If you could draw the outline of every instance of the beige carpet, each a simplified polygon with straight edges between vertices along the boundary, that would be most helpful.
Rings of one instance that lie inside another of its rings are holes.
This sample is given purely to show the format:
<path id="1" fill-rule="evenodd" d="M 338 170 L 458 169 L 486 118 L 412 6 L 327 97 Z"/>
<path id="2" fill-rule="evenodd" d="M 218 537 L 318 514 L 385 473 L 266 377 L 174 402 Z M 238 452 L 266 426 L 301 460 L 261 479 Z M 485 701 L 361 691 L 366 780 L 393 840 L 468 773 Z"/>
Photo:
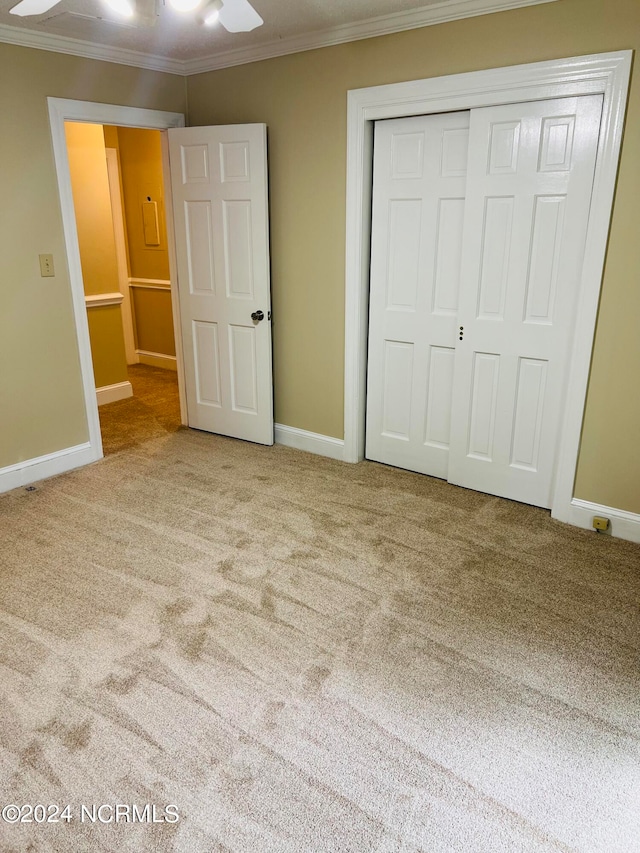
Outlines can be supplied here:
<path id="1" fill-rule="evenodd" d="M 104 456 L 127 449 L 179 429 L 181 425 L 177 372 L 141 364 L 128 366 L 128 377 L 133 389 L 133 397 L 101 406 L 99 413 Z"/>
<path id="2" fill-rule="evenodd" d="M 0 497 L 0 800 L 4 803 L 71 804 L 71 823 L 0 825 L 1 851 L 233 851 L 237 853 L 539 853 L 543 851 L 640 852 L 640 547 L 551 522 L 547 513 L 371 463 L 352 466 L 282 448 L 265 448 L 182 429 L 130 448 L 85 469 Z M 178 824 L 80 823 L 80 804 L 138 804 L 177 805 Z"/>

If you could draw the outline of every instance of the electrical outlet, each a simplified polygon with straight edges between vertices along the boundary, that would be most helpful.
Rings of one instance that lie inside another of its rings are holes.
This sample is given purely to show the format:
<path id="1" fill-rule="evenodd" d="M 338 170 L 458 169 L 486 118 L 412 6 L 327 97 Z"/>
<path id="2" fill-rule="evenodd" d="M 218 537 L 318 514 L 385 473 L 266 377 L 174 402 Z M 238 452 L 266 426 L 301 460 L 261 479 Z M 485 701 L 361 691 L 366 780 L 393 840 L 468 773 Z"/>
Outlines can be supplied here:
<path id="1" fill-rule="evenodd" d="M 610 521 L 608 518 L 602 517 L 594 516 L 592 522 L 593 527 L 598 531 L 606 531 L 609 529 Z"/>
<path id="2" fill-rule="evenodd" d="M 53 258 L 53 254 L 40 254 L 39 258 L 41 277 L 51 277 L 55 276 Z"/>

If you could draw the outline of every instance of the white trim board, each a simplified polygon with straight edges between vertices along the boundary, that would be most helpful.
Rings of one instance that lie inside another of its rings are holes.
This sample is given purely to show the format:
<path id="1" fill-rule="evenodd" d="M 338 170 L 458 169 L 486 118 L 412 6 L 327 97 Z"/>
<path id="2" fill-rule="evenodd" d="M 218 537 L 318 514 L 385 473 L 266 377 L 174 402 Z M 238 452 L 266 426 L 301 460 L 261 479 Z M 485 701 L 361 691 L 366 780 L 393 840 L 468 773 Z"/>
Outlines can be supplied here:
<path id="1" fill-rule="evenodd" d="M 60 198 L 63 229 L 79 354 L 86 414 L 89 431 L 89 448 L 86 452 L 85 463 L 76 463 L 71 459 L 70 468 L 103 458 L 96 389 L 94 378 L 81 264 L 64 125 L 67 120 L 119 126 L 150 128 L 164 130 L 170 127 L 183 127 L 185 122 L 183 114 L 139 108 L 54 98 L 49 97 L 48 105 L 53 151 Z M 62 449 L 62 461 L 67 451 Z M 63 468 L 54 472 L 61 473 Z"/>
<path id="2" fill-rule="evenodd" d="M 588 229 L 559 447 L 551 516 L 562 521 L 572 521 L 571 507 L 594 334 L 622 135 L 633 51 L 620 51 L 434 78 L 349 91 L 347 106 L 347 159 L 345 329 L 345 461 L 356 462 L 364 458 L 366 401 L 366 348 L 368 321 L 369 265 L 373 125 L 376 120 L 467 109 L 493 105 L 583 95 L 603 94 L 603 109 Z"/>
<path id="3" fill-rule="evenodd" d="M 275 443 L 300 450 L 342 461 L 344 457 L 344 440 L 276 423 L 275 428 Z"/>
<path id="4" fill-rule="evenodd" d="M 136 354 L 139 363 L 164 369 L 167 369 L 177 371 L 177 357 L 165 354 L 137 349 Z"/>
<path id="5" fill-rule="evenodd" d="M 123 297 L 121 305 L 121 315 L 126 359 L 128 364 L 136 363 L 132 311 L 128 278 L 128 256 L 122 194 L 119 154 L 118 148 L 105 147 L 110 195 L 110 199 L 118 274 L 118 282 L 119 290 Z"/>
<path id="6" fill-rule="evenodd" d="M 74 469 L 88 464 L 96 460 L 91 444 L 85 443 L 34 458 L 0 469 L 0 494 Z"/>
<path id="7" fill-rule="evenodd" d="M 186 76 L 287 55 L 444 23 L 451 21 L 555 1 L 551 0 L 441 0 L 418 8 L 375 17 L 357 23 L 340 25 L 332 28 L 268 42 L 244 48 L 222 51 L 213 56 L 184 61 Z"/>
<path id="8" fill-rule="evenodd" d="M 169 151 L 168 133 L 162 133 L 161 138 L 161 153 L 164 190 L 166 235 L 169 260 L 169 266 L 170 282 L 175 283 L 171 290 L 171 299 L 173 324 L 176 354 L 176 361 L 181 419 L 183 425 L 188 426 L 188 418 L 186 396 L 185 370 L 183 354 L 180 303 L 178 291 L 178 274 L 175 247 L 175 239 L 172 190 L 171 181 L 171 167 Z"/>
<path id="9" fill-rule="evenodd" d="M 128 281 L 130 287 L 147 289 L 170 290 L 171 286 L 171 280 L 134 278 L 129 278 Z"/>
<path id="10" fill-rule="evenodd" d="M 134 396 L 131 383 L 126 381 L 96 388 L 96 395 L 98 407 L 99 406 L 114 402 Z"/>
<path id="11" fill-rule="evenodd" d="M 82 40 L 4 24 L 0 24 L 0 42 L 104 61 L 181 75 L 185 74 L 183 61 L 172 59 L 158 55 L 146 54 L 133 50 L 104 45 Z"/>
<path id="12" fill-rule="evenodd" d="M 0 41 L 30 47 L 186 76 L 316 49 L 482 15 L 552 2 L 557 0 L 442 0 L 415 9 L 379 16 L 355 23 L 270 41 L 244 48 L 217 51 L 212 55 L 190 60 L 179 60 L 132 50 L 114 47 L 14 26 L 0 25 Z"/>
<path id="13" fill-rule="evenodd" d="M 573 498 L 571 502 L 567 521 L 571 524 L 587 529 L 592 529 L 592 520 L 594 516 L 602 516 L 610 519 L 610 529 L 612 537 L 621 538 L 636 543 L 640 543 L 640 515 L 611 507 Z"/>
<path id="14" fill-rule="evenodd" d="M 116 305 L 121 305 L 124 297 L 122 293 L 118 292 L 114 292 L 112 293 L 94 294 L 85 296 L 85 303 L 87 308 L 92 308 Z"/>

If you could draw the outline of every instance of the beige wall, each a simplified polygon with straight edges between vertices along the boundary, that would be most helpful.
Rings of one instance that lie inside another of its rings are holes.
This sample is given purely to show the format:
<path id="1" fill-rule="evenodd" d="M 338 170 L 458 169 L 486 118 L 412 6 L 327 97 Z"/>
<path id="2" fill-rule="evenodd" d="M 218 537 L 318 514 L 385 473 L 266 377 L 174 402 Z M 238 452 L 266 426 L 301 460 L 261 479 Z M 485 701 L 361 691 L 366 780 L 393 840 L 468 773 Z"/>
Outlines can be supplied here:
<path id="1" fill-rule="evenodd" d="M 346 94 L 349 89 L 569 56 L 640 47 L 640 3 L 636 0 L 562 0 L 552 3 L 430 27 L 190 77 L 188 87 L 190 125 L 243 122 L 267 122 L 269 132 L 276 419 L 281 423 L 337 437 L 343 436 L 344 302 Z M 633 81 L 595 348 L 577 482 L 577 497 L 640 513 L 640 333 L 640 238 L 640 80 Z"/>
<path id="2" fill-rule="evenodd" d="M 81 443 L 88 438 L 57 186 L 46 100 L 48 96 L 178 111 L 185 111 L 185 85 L 182 77 L 0 43 L 0 102 L 3 108 L 3 131 L 0 135 L 0 256 L 2 260 L 2 310 L 0 314 L 0 461 L 0 468 Z M 54 253 L 55 278 L 40 278 L 38 253 Z"/>
<path id="3" fill-rule="evenodd" d="M 103 129 L 101 125 L 65 122 L 65 130 L 85 295 L 119 292 L 117 259 Z M 98 388 L 128 380 L 121 312 L 120 306 L 93 306 L 87 308 L 95 384 Z"/>

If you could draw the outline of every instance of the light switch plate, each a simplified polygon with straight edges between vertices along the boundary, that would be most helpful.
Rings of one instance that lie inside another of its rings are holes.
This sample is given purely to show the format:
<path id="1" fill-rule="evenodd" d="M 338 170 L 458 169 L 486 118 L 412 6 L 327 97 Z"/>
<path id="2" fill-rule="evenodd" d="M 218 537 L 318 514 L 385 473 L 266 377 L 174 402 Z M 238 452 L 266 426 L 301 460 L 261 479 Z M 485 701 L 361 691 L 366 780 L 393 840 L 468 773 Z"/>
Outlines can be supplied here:
<path id="1" fill-rule="evenodd" d="M 41 275 L 43 277 L 51 277 L 55 276 L 53 258 L 53 254 L 40 254 L 39 259 Z"/>

